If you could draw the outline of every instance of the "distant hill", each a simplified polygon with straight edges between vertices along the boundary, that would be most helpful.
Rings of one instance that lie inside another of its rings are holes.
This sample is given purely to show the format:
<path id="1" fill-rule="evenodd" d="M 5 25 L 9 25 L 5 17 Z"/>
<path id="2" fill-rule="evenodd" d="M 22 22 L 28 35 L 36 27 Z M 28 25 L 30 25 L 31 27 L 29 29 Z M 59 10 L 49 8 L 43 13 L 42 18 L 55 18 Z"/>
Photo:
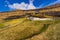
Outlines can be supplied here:
<path id="1" fill-rule="evenodd" d="M 5 18 L 9 16 L 14 16 L 19 15 L 17 16 L 24 15 L 28 15 L 33 14 L 31 15 L 35 14 L 33 15 L 38 14 L 39 16 L 38 17 L 42 15 L 42 16 L 46 15 L 51 16 L 58 16 L 59 18 L 60 14 L 60 4 L 57 4 L 43 8 L 38 9 L 26 10 L 17 10 L 5 12 L 0 12 L 0 18 Z"/>

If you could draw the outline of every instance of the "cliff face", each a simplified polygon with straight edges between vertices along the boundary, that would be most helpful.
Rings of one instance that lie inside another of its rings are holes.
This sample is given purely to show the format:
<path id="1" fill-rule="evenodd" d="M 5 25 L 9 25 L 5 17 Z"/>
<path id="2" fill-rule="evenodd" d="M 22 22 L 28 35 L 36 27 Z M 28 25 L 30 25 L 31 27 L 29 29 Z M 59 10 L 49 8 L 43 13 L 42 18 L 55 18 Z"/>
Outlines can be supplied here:
<path id="1" fill-rule="evenodd" d="M 60 4 L 54 4 L 56 5 L 49 6 L 44 8 L 31 10 L 18 10 L 7 12 L 1 12 L 0 14 L 0 18 L 5 18 L 9 16 L 13 16 L 16 15 L 14 16 L 19 15 L 20 16 L 21 15 L 25 15 L 29 14 L 27 15 L 32 14 L 36 14 L 36 13 L 40 15 L 40 13 L 43 17 L 43 15 L 54 16 L 59 16 L 60 14 Z"/>

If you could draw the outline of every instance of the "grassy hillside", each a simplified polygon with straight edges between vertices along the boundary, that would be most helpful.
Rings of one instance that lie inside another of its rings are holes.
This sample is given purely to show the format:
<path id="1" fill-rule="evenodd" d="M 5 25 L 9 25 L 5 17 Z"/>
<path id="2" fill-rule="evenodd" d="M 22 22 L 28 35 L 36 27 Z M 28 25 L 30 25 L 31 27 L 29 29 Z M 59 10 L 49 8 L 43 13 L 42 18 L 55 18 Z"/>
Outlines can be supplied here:
<path id="1" fill-rule="evenodd" d="M 2 26 L 0 26 L 0 27 L 2 27 L 2 28 L 0 28 L 1 30 L 0 30 L 0 40 L 57 40 L 57 39 L 60 40 L 59 37 L 60 35 L 59 34 L 60 32 L 59 33 L 60 29 L 59 29 L 60 27 L 59 26 L 60 26 L 60 20 L 56 20 L 54 21 L 54 20 L 51 21 L 51 20 L 50 21 L 39 21 L 39 20 L 38 21 L 31 21 L 25 18 L 13 19 L 13 20 L 8 20 L 8 21 L 2 20 L 5 21 L 3 26 L 1 23 L 0 25 L 2 25 Z M 6 25 L 9 25 L 6 27 Z M 3 23 L 3 22 L 2 22 Z M 4 25 L 5 25 L 5 26 Z M 4 26 L 4 27 L 3 27 Z"/>
<path id="2" fill-rule="evenodd" d="M 60 40 L 60 3 L 59 5 L 55 5 L 44 8 L 40 9 L 28 10 L 19 10 L 8 12 L 1 12 L 0 15 L 0 40 Z M 28 20 L 27 17 L 30 16 L 31 16 L 31 15 L 35 17 L 46 18 L 46 17 L 55 19 L 53 20 L 44 20 L 46 21 L 38 20 L 34 21 L 32 20 Z M 39 12 L 36 12 L 37 11 Z"/>

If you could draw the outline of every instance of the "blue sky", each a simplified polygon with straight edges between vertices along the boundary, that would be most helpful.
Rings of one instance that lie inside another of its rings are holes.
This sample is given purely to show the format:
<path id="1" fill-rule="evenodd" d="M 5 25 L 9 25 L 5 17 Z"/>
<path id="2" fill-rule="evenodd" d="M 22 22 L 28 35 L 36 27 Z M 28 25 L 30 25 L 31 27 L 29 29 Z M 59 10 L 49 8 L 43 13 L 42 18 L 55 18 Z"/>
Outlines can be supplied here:
<path id="1" fill-rule="evenodd" d="M 35 9 L 39 8 L 43 8 L 43 7 L 55 4 L 60 3 L 60 0 L 0 0 L 0 12 L 9 11 L 18 9 L 23 10 Z"/>

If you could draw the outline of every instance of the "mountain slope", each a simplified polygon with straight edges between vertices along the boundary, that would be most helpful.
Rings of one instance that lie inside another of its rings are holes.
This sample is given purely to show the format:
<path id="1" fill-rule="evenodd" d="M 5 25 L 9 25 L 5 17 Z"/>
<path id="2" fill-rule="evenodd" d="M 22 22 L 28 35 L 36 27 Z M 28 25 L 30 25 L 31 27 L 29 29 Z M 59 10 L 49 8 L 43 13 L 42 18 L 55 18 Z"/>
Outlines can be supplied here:
<path id="1" fill-rule="evenodd" d="M 58 17 L 58 14 L 60 16 L 60 7 L 59 7 L 60 5 L 59 6 L 54 5 L 54 6 L 50 6 L 50 7 L 42 8 L 42 9 L 35 9 L 35 10 L 16 10 L 16 11 L 11 11 L 11 12 L 2 12 L 2 13 L 0 13 L 1 15 L 0 16 L 1 19 L 0 20 L 1 23 L 0 24 L 1 26 L 0 26 L 1 28 L 0 28 L 0 40 L 60 40 L 60 17 Z M 37 16 L 37 17 L 42 17 L 48 15 L 48 16 L 54 16 L 55 18 L 54 20 L 46 20 L 46 21 L 42 21 L 43 20 L 33 21 L 33 20 L 32 21 L 27 19 L 26 19 L 26 15 L 31 15 L 32 14 L 32 16 L 35 16 L 35 17 Z M 22 15 L 23 17 L 21 17 Z M 3 23 L 4 25 L 2 25 Z M 37 10 L 38 10 L 38 13 Z M 56 16 L 57 16 L 57 17 Z M 7 20 L 6 20 L 7 19 Z M 7 25 L 7 26 L 6 26 Z"/>
<path id="2" fill-rule="evenodd" d="M 57 4 L 43 8 L 39 9 L 27 10 L 18 10 L 7 12 L 0 12 L 0 18 L 6 18 L 10 16 L 14 16 L 18 15 L 19 16 L 24 15 L 28 15 L 32 14 L 32 15 L 37 13 L 39 15 L 41 14 L 42 16 L 46 15 L 51 16 L 59 16 L 60 14 L 60 4 Z M 38 16 L 38 17 L 39 17 L 39 16 Z"/>

